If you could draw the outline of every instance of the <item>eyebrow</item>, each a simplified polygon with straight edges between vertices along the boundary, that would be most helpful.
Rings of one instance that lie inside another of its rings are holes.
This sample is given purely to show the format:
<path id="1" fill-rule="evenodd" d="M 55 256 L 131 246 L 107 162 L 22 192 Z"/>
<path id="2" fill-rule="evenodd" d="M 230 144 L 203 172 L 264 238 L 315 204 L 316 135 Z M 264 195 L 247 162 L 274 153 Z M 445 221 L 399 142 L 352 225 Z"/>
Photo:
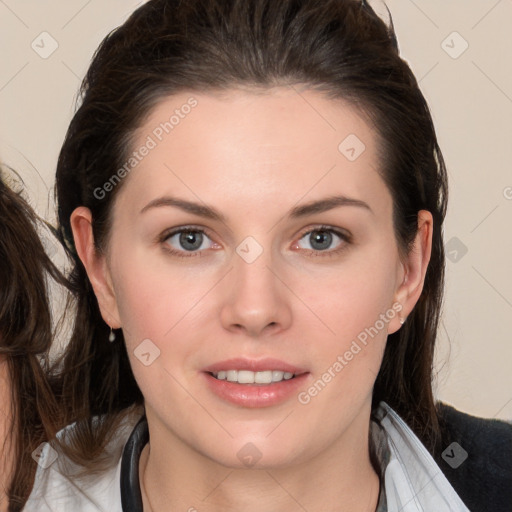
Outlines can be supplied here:
<path id="1" fill-rule="evenodd" d="M 292 208 L 288 214 L 289 219 L 296 219 L 305 217 L 313 214 L 325 212 L 341 206 L 351 206 L 360 207 L 374 213 L 366 202 L 356 199 L 343 196 L 331 196 L 326 198 L 314 201 Z M 202 217 L 224 223 L 227 223 L 227 218 L 213 207 L 169 196 L 165 196 L 153 200 L 143 207 L 140 212 L 141 214 L 151 209 L 161 207 L 176 207 L 186 212 Z"/>

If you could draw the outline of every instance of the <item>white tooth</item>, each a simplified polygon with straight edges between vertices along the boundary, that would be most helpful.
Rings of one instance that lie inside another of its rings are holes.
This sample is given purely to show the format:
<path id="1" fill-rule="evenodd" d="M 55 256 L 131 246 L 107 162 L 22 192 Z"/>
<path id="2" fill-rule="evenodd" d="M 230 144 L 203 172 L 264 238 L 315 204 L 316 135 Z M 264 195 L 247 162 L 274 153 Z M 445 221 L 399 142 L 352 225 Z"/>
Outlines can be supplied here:
<path id="1" fill-rule="evenodd" d="M 277 382 L 283 380 L 284 371 L 272 371 L 272 380 L 273 382 Z"/>
<path id="2" fill-rule="evenodd" d="M 259 383 L 268 384 L 272 382 L 272 371 L 261 371 L 255 373 L 254 380 L 255 383 Z"/>
<path id="3" fill-rule="evenodd" d="M 254 372 L 245 370 L 242 370 L 238 371 L 238 382 L 242 384 L 253 383 L 254 383 L 255 379 L 255 375 Z"/>
<path id="4" fill-rule="evenodd" d="M 242 384 L 250 384 L 254 383 L 263 384 L 269 384 L 275 382 L 281 382 L 283 379 L 288 380 L 292 378 L 294 374 L 293 373 L 276 370 L 269 370 L 254 372 L 247 370 L 227 370 L 225 371 L 214 372 L 214 376 L 219 380 L 226 380 L 230 382 L 236 382 Z"/>
<path id="5" fill-rule="evenodd" d="M 234 370 L 229 370 L 226 372 L 227 376 L 227 380 L 231 382 L 236 382 L 238 378 L 238 371 Z"/>

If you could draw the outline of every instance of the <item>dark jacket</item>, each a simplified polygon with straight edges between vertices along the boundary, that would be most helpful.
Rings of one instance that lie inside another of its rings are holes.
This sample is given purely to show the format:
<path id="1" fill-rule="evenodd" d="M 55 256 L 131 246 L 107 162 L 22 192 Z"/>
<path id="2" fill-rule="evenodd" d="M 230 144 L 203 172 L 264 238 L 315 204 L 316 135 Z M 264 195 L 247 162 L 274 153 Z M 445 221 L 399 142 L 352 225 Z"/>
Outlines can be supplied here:
<path id="1" fill-rule="evenodd" d="M 441 420 L 442 442 L 439 452 L 432 454 L 439 467 L 471 512 L 512 512 L 512 424 L 500 420 L 479 418 L 459 411 L 445 404 L 439 404 Z"/>

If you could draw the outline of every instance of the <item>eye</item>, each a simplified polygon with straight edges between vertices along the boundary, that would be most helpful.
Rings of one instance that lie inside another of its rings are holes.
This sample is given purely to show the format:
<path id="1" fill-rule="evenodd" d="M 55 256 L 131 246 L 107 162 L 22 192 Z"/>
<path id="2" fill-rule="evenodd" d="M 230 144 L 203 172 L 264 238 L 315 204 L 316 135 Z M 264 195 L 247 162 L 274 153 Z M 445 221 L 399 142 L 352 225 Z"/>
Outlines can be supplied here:
<path id="1" fill-rule="evenodd" d="M 178 257 L 184 257 L 201 256 L 203 250 L 210 248 L 214 249 L 222 247 L 220 245 L 212 241 L 203 229 L 191 226 L 187 226 L 165 232 L 160 238 L 160 242 L 162 243 L 165 250 Z M 304 249 L 310 252 L 312 256 L 334 256 L 344 250 L 351 241 L 351 235 L 347 232 L 327 226 L 320 226 L 302 234 L 299 241 L 293 245 L 293 249 Z M 300 243 L 301 239 L 306 239 L 311 247 L 303 247 Z M 334 241 L 339 238 L 338 246 L 334 249 L 329 249 Z M 207 244 L 210 239 L 211 245 Z"/>
<path id="2" fill-rule="evenodd" d="M 310 247 L 304 247 L 300 245 L 300 241 L 293 247 L 312 251 L 312 255 L 331 256 L 337 254 L 346 248 L 347 244 L 350 243 L 350 235 L 343 231 L 326 226 L 321 226 L 308 231 L 301 236 L 300 240 L 305 239 L 310 245 Z M 337 248 L 329 250 L 336 238 L 340 239 Z"/>
<path id="3" fill-rule="evenodd" d="M 209 238 L 206 234 L 204 230 L 192 227 L 183 227 L 164 234 L 161 239 L 165 249 L 174 255 L 181 257 L 201 256 L 201 251 L 210 248 L 207 242 Z M 214 247 L 218 245 L 213 242 L 212 243 Z"/>

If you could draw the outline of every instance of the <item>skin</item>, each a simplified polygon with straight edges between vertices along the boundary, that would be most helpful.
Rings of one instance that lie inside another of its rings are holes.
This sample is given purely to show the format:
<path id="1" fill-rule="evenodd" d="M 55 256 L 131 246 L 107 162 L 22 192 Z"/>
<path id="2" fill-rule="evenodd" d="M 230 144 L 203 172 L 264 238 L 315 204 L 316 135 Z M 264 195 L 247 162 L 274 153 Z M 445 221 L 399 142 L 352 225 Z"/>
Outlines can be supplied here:
<path id="1" fill-rule="evenodd" d="M 307 89 L 273 88 L 263 93 L 249 90 L 233 90 L 228 93 L 184 93 L 163 99 L 138 131 L 134 149 L 193 94 L 199 104 L 130 173 L 115 200 L 109 242 L 102 254 L 95 252 L 89 209 L 78 207 L 71 217 L 76 246 L 96 293 L 105 322 L 123 330 L 134 374 L 144 395 L 151 441 L 142 454 L 140 465 L 145 510 L 252 511 L 268 510 L 349 511 L 375 510 L 379 489 L 378 478 L 369 460 L 368 437 L 372 390 L 383 356 L 387 335 L 400 329 L 398 314 L 305 406 L 294 397 L 278 405 L 261 408 L 238 407 L 219 398 L 206 387 L 200 373 L 205 366 L 232 357 L 275 357 L 310 371 L 303 388 L 307 390 L 349 348 L 352 341 L 397 302 L 402 305 L 401 317 L 406 318 L 419 298 L 431 250 L 432 218 L 429 212 L 418 212 L 418 234 L 409 256 L 400 257 L 392 222 L 392 198 L 378 171 L 377 134 L 351 106 Z M 227 217 L 225 222 L 204 218 L 167 205 L 140 211 L 154 199 L 168 195 L 213 206 Z M 333 195 L 342 195 L 365 202 L 369 208 L 347 205 L 297 219 L 287 218 L 290 208 Z M 177 237 L 158 239 L 167 229 L 190 226 L 206 230 L 200 249 L 193 257 L 172 256 L 165 247 L 190 255 Z M 333 234 L 322 252 L 308 233 L 324 225 L 352 234 L 349 243 Z M 133 351 L 147 337 L 162 351 L 150 367 L 140 364 Z M 356 134 L 367 148 L 355 161 L 349 161 L 337 147 L 350 134 Z M 249 235 L 255 238 L 264 251 L 250 265 L 236 253 L 236 247 Z M 236 455 L 245 444 L 252 442 L 263 456 L 254 467 L 247 468 Z"/>

